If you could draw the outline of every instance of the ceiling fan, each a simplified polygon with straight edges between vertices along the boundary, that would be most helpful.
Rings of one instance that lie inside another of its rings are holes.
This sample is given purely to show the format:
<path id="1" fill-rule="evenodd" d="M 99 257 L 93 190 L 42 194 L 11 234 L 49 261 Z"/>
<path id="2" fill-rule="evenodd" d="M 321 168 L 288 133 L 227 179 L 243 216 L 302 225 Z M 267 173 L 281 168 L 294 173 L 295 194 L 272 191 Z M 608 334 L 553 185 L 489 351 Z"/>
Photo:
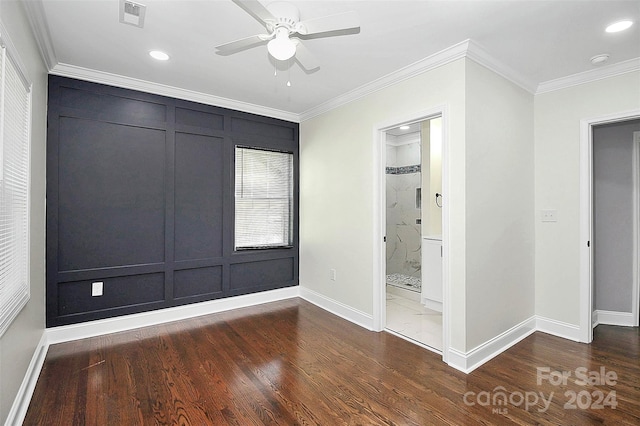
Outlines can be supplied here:
<path id="1" fill-rule="evenodd" d="M 267 48 L 270 55 L 277 60 L 284 61 L 294 57 L 308 71 L 319 67 L 317 60 L 295 35 L 306 36 L 332 32 L 359 29 L 359 20 L 357 14 L 353 11 L 301 21 L 298 8 L 293 4 L 282 1 L 277 1 L 265 6 L 255 0 L 232 0 L 262 24 L 267 30 L 267 34 L 259 34 L 216 46 L 217 54 L 231 54 L 263 43 L 268 40 Z"/>

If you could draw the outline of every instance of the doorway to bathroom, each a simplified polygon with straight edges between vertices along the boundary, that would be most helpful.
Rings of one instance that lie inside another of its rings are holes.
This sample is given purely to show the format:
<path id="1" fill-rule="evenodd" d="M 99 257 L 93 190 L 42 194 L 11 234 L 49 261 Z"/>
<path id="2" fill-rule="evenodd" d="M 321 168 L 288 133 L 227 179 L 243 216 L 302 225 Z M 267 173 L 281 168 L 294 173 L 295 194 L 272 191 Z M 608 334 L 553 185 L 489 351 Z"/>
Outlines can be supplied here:
<path id="1" fill-rule="evenodd" d="M 442 183 L 442 118 L 438 116 L 385 129 L 385 255 L 386 330 L 439 352 L 443 349 L 442 302 L 442 208 L 443 204 Z"/>

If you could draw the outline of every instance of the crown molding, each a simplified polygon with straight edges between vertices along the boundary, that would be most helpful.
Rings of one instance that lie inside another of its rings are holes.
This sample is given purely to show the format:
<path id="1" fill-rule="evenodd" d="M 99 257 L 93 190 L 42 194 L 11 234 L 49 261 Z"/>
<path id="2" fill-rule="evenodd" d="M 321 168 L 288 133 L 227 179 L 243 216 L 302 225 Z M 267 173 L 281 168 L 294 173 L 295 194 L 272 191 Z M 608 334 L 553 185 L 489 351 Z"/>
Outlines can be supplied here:
<path id="1" fill-rule="evenodd" d="M 42 57 L 48 70 L 51 70 L 57 63 L 57 57 L 53 46 L 48 24 L 45 15 L 42 0 L 22 0 L 22 4 L 24 5 L 31 29 L 34 35 Z"/>
<path id="2" fill-rule="evenodd" d="M 636 58 L 596 69 L 591 70 L 540 83 L 537 88 L 535 95 L 563 89 L 612 77 L 636 71 L 640 71 L 640 58 Z"/>
<path id="3" fill-rule="evenodd" d="M 388 87 L 410 78 L 437 68 L 461 58 L 468 58 L 489 69 L 531 93 L 535 93 L 536 84 L 524 78 L 518 73 L 493 57 L 477 42 L 467 39 L 437 53 L 398 70 L 321 104 L 300 114 L 300 122 L 304 121 Z"/>
<path id="4" fill-rule="evenodd" d="M 469 39 L 463 41 L 439 52 L 368 83 L 299 114 L 212 95 L 118 75 L 75 66 L 58 62 L 45 15 L 42 0 L 21 0 L 25 10 L 42 57 L 49 71 L 53 74 L 123 87 L 141 91 L 193 101 L 295 122 L 302 122 L 405 80 L 465 57 L 474 61 L 498 74 L 534 95 L 563 89 L 640 70 L 640 58 L 636 58 L 608 66 L 536 84 L 524 78 L 518 73 L 493 57 L 479 44 Z"/>
<path id="5" fill-rule="evenodd" d="M 156 83 L 76 66 L 58 62 L 44 11 L 42 0 L 21 0 L 25 8 L 30 25 L 43 59 L 51 74 L 74 78 L 136 90 L 166 96 L 237 110 L 299 123 L 299 115 L 289 112 L 230 99 Z"/>
<path id="6" fill-rule="evenodd" d="M 537 87 L 536 83 L 523 77 L 522 75 L 489 54 L 486 49 L 476 42 L 469 39 L 469 45 L 466 53 L 466 57 L 483 66 L 515 84 L 533 95 Z"/>
<path id="7" fill-rule="evenodd" d="M 466 40 L 430 56 L 370 82 L 308 110 L 300 114 L 300 122 L 304 121 L 325 113 L 331 110 L 398 83 L 466 56 L 470 40 Z"/>
<path id="8" fill-rule="evenodd" d="M 51 74 L 120 87 L 165 96 L 246 112 L 293 122 L 299 122 L 299 115 L 294 113 L 244 102 L 180 88 L 161 84 L 148 81 L 90 69 L 62 63 L 58 63 L 50 70 Z"/>

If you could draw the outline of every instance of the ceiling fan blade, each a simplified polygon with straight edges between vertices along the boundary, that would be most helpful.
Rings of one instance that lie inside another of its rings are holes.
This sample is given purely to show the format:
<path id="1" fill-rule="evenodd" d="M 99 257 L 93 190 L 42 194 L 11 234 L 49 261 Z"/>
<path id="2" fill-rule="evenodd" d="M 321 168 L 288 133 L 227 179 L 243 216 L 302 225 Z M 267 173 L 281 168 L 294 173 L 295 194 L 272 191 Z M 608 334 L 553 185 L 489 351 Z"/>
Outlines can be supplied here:
<path id="1" fill-rule="evenodd" d="M 302 67 L 309 71 L 320 67 L 319 63 L 315 57 L 304 45 L 300 40 L 296 39 L 292 39 L 296 44 L 296 51 L 295 58 L 299 63 Z"/>
<path id="2" fill-rule="evenodd" d="M 303 21 L 299 22 L 299 28 L 298 33 L 304 35 L 334 31 L 359 28 L 359 17 L 355 11 L 352 11 Z"/>
<path id="3" fill-rule="evenodd" d="M 215 47 L 218 51 L 219 54 L 231 53 L 257 45 L 272 38 L 272 35 L 261 34 L 255 35 L 223 44 Z"/>
<path id="4" fill-rule="evenodd" d="M 266 27 L 268 21 L 274 22 L 277 20 L 259 1 L 253 0 L 231 0 L 243 9 L 257 20 Z"/>

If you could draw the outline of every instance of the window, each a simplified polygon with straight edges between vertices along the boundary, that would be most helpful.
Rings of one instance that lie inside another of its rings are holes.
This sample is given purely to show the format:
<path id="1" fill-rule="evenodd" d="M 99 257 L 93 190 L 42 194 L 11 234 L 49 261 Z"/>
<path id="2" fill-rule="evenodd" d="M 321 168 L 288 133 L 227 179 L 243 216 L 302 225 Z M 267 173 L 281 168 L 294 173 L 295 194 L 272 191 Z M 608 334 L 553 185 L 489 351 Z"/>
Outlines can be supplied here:
<path id="1" fill-rule="evenodd" d="M 30 298 L 28 270 L 29 264 L 29 239 L 28 230 L 29 224 L 28 213 L 30 115 L 31 107 L 31 87 L 22 71 L 12 46 L 0 24 L 0 337 Z"/>
<path id="2" fill-rule="evenodd" d="M 292 246 L 293 188 L 293 154 L 287 153 L 235 146 L 235 250 L 285 247 Z"/>

